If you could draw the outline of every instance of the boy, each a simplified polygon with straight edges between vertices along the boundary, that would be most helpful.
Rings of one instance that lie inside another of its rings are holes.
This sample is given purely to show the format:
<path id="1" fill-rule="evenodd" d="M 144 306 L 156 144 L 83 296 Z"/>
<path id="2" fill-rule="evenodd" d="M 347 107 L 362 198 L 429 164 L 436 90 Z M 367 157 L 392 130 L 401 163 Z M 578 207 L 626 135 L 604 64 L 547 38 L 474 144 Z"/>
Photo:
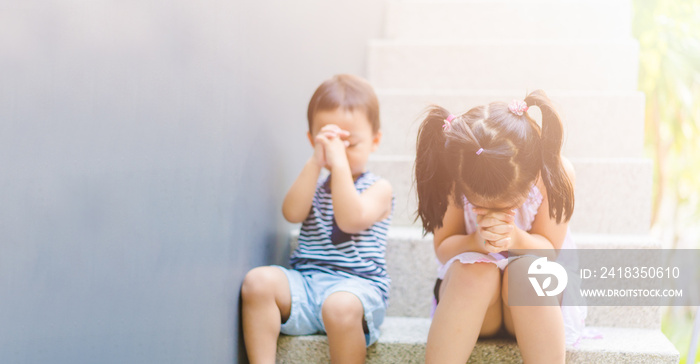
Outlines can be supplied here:
<path id="1" fill-rule="evenodd" d="M 367 347 L 378 339 L 380 326 L 385 316 L 390 286 L 385 264 L 385 242 L 393 208 L 392 188 L 389 182 L 366 171 L 366 162 L 381 140 L 378 99 L 367 81 L 353 75 L 336 75 L 319 86 L 310 101 L 307 116 L 309 124 L 308 138 L 315 150 L 283 200 L 283 215 L 291 223 L 302 223 L 298 246 L 290 260 L 291 269 L 275 266 L 254 268 L 246 275 L 242 288 L 242 316 L 245 345 L 251 363 L 274 363 L 277 339 L 280 332 L 291 335 L 327 333 L 332 363 L 364 363 Z M 322 167 L 331 173 L 324 182 L 317 184 Z"/>

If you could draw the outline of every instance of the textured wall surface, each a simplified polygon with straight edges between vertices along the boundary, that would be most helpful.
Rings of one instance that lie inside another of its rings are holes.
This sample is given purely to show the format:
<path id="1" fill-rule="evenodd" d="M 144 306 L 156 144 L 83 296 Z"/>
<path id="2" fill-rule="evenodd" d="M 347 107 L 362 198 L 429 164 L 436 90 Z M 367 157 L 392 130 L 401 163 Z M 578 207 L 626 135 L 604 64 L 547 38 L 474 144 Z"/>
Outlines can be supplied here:
<path id="1" fill-rule="evenodd" d="M 129 0 L 59 1 L 11 0 L 0 3 L 0 326 L 0 363 L 227 363 L 243 361 L 238 322 L 239 285 L 246 271 L 256 265 L 286 262 L 286 236 L 290 226 L 282 221 L 280 206 L 283 195 L 311 151 L 305 138 L 305 108 L 311 94 L 320 81 L 338 72 L 365 73 L 366 40 L 380 36 L 384 3 L 370 0 L 329 4 L 325 1 L 185 1 Z"/>

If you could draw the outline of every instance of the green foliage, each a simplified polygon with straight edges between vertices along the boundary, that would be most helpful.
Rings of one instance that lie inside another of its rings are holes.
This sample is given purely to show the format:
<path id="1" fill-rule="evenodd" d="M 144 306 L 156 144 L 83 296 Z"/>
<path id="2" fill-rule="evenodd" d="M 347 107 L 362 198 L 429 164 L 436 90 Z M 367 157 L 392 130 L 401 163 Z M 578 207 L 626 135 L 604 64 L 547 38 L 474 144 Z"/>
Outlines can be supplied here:
<path id="1" fill-rule="evenodd" d="M 675 245 L 683 234 L 688 234 L 689 228 L 699 226 L 700 212 L 700 0 L 634 0 L 633 32 L 640 44 L 640 59 L 639 86 L 646 96 L 645 125 L 645 149 L 654 162 L 655 169 L 654 180 L 652 223 L 660 230 L 672 238 Z M 700 358 L 700 354 L 693 361 L 686 358 L 692 330 L 692 315 L 688 309 L 670 308 L 664 316 L 662 330 L 680 351 L 682 363 L 693 363 Z M 700 248 L 700 244 L 696 241 L 696 247 Z"/>
<path id="2" fill-rule="evenodd" d="M 695 362 L 687 359 L 690 343 L 693 328 L 693 309 L 686 307 L 671 306 L 664 314 L 662 321 L 662 330 L 669 339 L 679 351 L 681 357 L 679 364 L 690 364 L 700 362 L 700 351 L 696 355 Z M 695 314 L 700 314 L 699 312 Z"/>
<path id="3" fill-rule="evenodd" d="M 700 0 L 634 0 L 633 32 L 640 44 L 640 62 L 639 87 L 646 94 L 645 131 L 645 148 L 655 163 L 652 224 L 659 223 L 659 213 L 663 203 L 670 204 L 673 218 L 661 229 L 671 229 L 674 242 L 685 227 L 696 225 L 700 217 L 700 199 L 698 195 L 700 188 Z"/>

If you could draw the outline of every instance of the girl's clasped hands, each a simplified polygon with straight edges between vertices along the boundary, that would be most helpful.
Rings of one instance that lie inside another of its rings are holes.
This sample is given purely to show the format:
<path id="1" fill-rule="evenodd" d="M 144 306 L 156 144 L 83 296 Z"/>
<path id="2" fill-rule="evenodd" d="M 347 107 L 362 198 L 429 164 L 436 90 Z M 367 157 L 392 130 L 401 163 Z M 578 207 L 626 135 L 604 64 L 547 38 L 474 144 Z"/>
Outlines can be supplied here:
<path id="1" fill-rule="evenodd" d="M 476 219 L 478 227 L 477 232 L 484 241 L 484 249 L 491 253 L 498 253 L 510 249 L 512 242 L 512 234 L 515 229 L 515 210 L 508 209 L 500 210 L 494 210 L 476 207 L 472 211 L 478 215 Z"/>

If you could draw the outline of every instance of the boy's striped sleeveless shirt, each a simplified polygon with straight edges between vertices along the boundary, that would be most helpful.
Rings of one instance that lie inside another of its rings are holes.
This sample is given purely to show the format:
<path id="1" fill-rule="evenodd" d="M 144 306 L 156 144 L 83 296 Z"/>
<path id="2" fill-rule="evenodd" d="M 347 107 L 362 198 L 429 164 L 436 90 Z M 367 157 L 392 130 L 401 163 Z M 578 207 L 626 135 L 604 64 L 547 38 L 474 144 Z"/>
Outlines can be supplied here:
<path id="1" fill-rule="evenodd" d="M 386 270 L 385 254 L 386 248 L 386 238 L 393 211 L 393 198 L 392 202 L 392 214 L 387 218 L 356 234 L 347 234 L 339 229 L 335 222 L 333 210 L 329 176 L 324 182 L 319 183 L 313 198 L 312 207 L 306 219 L 302 225 L 298 241 L 298 246 L 290 258 L 291 267 L 303 273 L 317 271 L 344 276 L 357 276 L 371 281 L 382 293 L 385 303 L 388 303 L 390 280 Z M 369 172 L 365 172 L 355 182 L 355 187 L 360 194 L 381 178 Z"/>

